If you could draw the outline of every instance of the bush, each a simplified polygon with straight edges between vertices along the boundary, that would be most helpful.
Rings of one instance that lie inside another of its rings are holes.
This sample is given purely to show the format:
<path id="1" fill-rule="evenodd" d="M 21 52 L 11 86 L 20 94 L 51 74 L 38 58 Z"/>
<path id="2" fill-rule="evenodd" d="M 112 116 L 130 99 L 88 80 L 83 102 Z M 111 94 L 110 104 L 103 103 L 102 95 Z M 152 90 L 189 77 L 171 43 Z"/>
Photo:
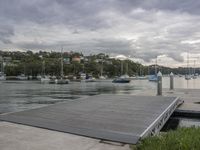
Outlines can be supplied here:
<path id="1" fill-rule="evenodd" d="M 132 147 L 133 150 L 200 150 L 200 128 L 190 127 L 192 128 L 178 128 L 178 129 L 174 131 L 170 131 L 166 133 L 162 133 L 156 136 L 150 137 L 148 137 L 144 139 L 138 144 L 137 145 Z"/>

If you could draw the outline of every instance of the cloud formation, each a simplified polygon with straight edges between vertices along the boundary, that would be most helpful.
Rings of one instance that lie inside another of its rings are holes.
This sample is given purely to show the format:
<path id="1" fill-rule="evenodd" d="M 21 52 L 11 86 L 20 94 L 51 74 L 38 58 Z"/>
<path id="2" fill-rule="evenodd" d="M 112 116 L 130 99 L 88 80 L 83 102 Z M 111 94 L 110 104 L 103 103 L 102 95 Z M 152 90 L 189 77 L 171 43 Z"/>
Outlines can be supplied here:
<path id="1" fill-rule="evenodd" d="M 87 0 L 57 0 L 53 1 L 49 0 L 34 0 L 30 1 L 24 0 L 0 0 L 0 49 L 45 50 L 60 50 L 61 45 L 66 50 L 72 50 L 82 52 L 86 54 L 104 52 L 108 54 L 123 55 L 141 59 L 145 62 L 150 62 L 158 56 L 163 55 L 171 59 L 171 66 L 175 63 L 179 64 L 186 61 L 182 54 L 189 51 L 190 53 L 199 54 L 200 39 L 200 2 L 193 0 L 145 0 L 128 0 L 124 1 L 118 0 L 97 0 L 93 1 Z"/>

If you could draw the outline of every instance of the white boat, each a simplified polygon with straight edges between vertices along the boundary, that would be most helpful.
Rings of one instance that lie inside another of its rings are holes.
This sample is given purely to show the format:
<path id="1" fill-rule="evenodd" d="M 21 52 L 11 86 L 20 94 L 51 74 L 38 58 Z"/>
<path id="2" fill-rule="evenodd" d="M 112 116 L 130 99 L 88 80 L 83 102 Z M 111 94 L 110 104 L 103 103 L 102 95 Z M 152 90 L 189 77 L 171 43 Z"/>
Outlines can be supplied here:
<path id="1" fill-rule="evenodd" d="M 49 76 L 45 75 L 45 61 L 43 61 L 42 66 L 42 71 L 43 77 L 42 75 L 40 79 L 41 83 L 49 83 L 50 79 Z"/>
<path id="2" fill-rule="evenodd" d="M 105 80 L 107 78 L 103 76 L 100 76 L 99 79 L 101 80 Z"/>
<path id="3" fill-rule="evenodd" d="M 42 84 L 43 83 L 49 83 L 50 79 L 49 76 L 45 76 L 47 75 L 43 76 L 42 76 L 40 80 Z"/>
<path id="4" fill-rule="evenodd" d="M 191 80 L 192 78 L 192 76 L 188 74 L 189 75 L 185 75 L 185 79 L 187 80 Z"/>
<path id="5" fill-rule="evenodd" d="M 85 73 L 81 73 L 80 76 L 80 77 L 81 80 L 85 80 L 86 78 L 86 74 Z"/>
<path id="6" fill-rule="evenodd" d="M 6 75 L 4 73 L 0 72 L 0 81 L 6 80 Z"/>
<path id="7" fill-rule="evenodd" d="M 55 79 L 55 83 L 58 84 L 69 84 L 69 80 L 67 79 L 59 78 L 61 79 Z"/>
<path id="8" fill-rule="evenodd" d="M 18 75 L 16 78 L 16 79 L 21 80 L 28 80 L 28 78 L 29 77 L 25 76 L 25 74 L 20 74 L 22 75 Z"/>
<path id="9" fill-rule="evenodd" d="M 55 84 L 69 84 L 69 80 L 64 78 L 63 67 L 63 62 L 62 49 L 61 50 L 61 67 L 60 78 L 59 79 L 55 79 Z"/>

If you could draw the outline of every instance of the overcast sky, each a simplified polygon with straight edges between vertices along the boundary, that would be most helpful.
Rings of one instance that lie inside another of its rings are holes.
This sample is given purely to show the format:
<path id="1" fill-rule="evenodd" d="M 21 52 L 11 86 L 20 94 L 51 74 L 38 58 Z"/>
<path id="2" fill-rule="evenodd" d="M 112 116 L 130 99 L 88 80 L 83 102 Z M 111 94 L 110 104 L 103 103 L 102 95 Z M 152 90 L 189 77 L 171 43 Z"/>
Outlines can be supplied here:
<path id="1" fill-rule="evenodd" d="M 85 54 L 93 54 L 101 52 L 115 56 L 118 55 L 123 55 L 146 64 L 151 63 L 155 63 L 155 59 L 158 55 L 158 63 L 168 66 L 181 66 L 185 65 L 188 51 L 189 53 L 191 66 L 196 59 L 196 65 L 200 65 L 200 1 L 196 0 L 0 0 L 0 50 L 49 50 L 55 50 L 60 51 L 60 47 L 63 46 L 65 51 L 71 50 L 81 52 Z"/>

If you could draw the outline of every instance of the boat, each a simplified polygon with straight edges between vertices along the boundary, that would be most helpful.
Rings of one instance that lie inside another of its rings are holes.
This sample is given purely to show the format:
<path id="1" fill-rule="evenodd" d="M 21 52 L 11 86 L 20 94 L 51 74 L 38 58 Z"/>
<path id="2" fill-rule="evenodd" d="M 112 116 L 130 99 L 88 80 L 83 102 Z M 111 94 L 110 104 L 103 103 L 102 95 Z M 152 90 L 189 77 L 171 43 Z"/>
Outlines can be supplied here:
<path id="1" fill-rule="evenodd" d="M 0 79 L 1 81 L 6 80 L 6 75 L 4 73 L 4 65 L 2 60 L 1 66 Z"/>
<path id="2" fill-rule="evenodd" d="M 62 78 L 58 79 L 55 79 L 55 84 L 69 84 L 69 80 L 67 79 Z"/>
<path id="3" fill-rule="evenodd" d="M 50 79 L 49 76 L 45 76 L 47 75 L 43 76 L 42 76 L 40 80 L 42 84 L 43 83 L 49 83 Z"/>
<path id="4" fill-rule="evenodd" d="M 16 79 L 19 80 L 28 80 L 28 78 L 29 77 L 25 76 L 25 74 L 21 74 L 17 76 Z"/>
<path id="5" fill-rule="evenodd" d="M 187 62 L 188 74 L 185 75 L 185 80 L 191 80 L 192 78 L 191 74 L 190 74 L 189 61 L 189 53 L 187 53 Z"/>
<path id="6" fill-rule="evenodd" d="M 2 72 L 0 72 L 0 81 L 6 80 L 6 75 Z"/>
<path id="7" fill-rule="evenodd" d="M 186 75 L 185 76 L 186 81 L 187 80 L 191 80 L 192 78 L 192 76 L 188 74 Z"/>
<path id="8" fill-rule="evenodd" d="M 111 82 L 116 83 L 130 83 L 131 80 L 129 76 L 127 75 L 123 75 L 121 76 L 116 78 Z"/>
<path id="9" fill-rule="evenodd" d="M 198 74 L 197 74 L 195 69 L 196 65 L 195 67 L 196 63 L 196 60 L 194 60 L 194 66 L 193 73 L 194 73 L 192 77 L 192 79 L 197 79 Z"/>
<path id="10" fill-rule="evenodd" d="M 158 78 L 157 75 L 149 75 L 148 80 L 153 82 L 157 82 Z"/>
<path id="11" fill-rule="evenodd" d="M 81 73 L 80 76 L 80 77 L 81 80 L 85 80 L 86 78 L 86 74 L 85 73 Z"/>
<path id="12" fill-rule="evenodd" d="M 86 78 L 80 81 L 85 82 L 96 82 L 96 78 L 95 78 L 91 75 L 86 74 Z"/>
<path id="13" fill-rule="evenodd" d="M 193 75 L 192 78 L 193 79 L 197 79 L 197 76 Z"/>
<path id="14" fill-rule="evenodd" d="M 103 62 L 105 61 L 101 60 L 101 67 L 99 79 L 101 80 L 105 80 L 107 78 L 103 76 Z"/>
<path id="15" fill-rule="evenodd" d="M 103 76 L 100 76 L 99 79 L 101 80 L 105 80 L 107 78 Z"/>
<path id="16" fill-rule="evenodd" d="M 49 83 L 50 79 L 49 76 L 45 75 L 45 61 L 43 61 L 42 66 L 42 74 L 43 74 L 40 79 L 41 83 Z"/>
<path id="17" fill-rule="evenodd" d="M 154 67 L 155 71 L 156 72 L 152 75 L 149 75 L 148 78 L 149 81 L 153 82 L 157 82 L 158 81 L 157 72 L 157 56 L 156 58 L 156 63 Z"/>
<path id="18" fill-rule="evenodd" d="M 69 80 L 64 78 L 63 67 L 63 62 L 62 49 L 61 50 L 61 67 L 60 78 L 59 79 L 55 79 L 55 84 L 69 84 Z"/>
<path id="19" fill-rule="evenodd" d="M 56 76 L 52 76 L 48 79 L 50 79 L 48 83 L 51 84 L 55 84 Z"/>
<path id="20" fill-rule="evenodd" d="M 128 64 L 127 62 L 126 70 L 126 74 L 119 76 L 121 77 L 117 77 L 111 82 L 116 83 L 128 83 L 132 80 L 131 79 L 128 75 L 127 72 L 128 74 Z M 123 63 L 121 60 L 121 74 L 123 74 Z"/>

